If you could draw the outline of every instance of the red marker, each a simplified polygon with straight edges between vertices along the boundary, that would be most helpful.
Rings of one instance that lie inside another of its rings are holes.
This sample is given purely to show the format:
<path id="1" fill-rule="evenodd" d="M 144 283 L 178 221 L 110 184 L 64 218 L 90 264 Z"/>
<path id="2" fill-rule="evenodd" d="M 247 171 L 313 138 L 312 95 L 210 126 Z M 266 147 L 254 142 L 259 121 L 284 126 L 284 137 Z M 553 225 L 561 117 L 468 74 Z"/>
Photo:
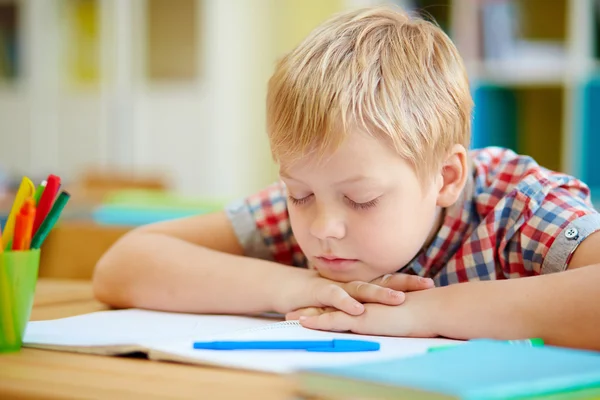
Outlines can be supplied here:
<path id="1" fill-rule="evenodd" d="M 57 193 L 61 182 L 60 177 L 50 174 L 46 181 L 46 185 L 37 206 L 37 210 L 33 227 L 33 234 L 35 235 L 39 227 L 51 209 Z"/>

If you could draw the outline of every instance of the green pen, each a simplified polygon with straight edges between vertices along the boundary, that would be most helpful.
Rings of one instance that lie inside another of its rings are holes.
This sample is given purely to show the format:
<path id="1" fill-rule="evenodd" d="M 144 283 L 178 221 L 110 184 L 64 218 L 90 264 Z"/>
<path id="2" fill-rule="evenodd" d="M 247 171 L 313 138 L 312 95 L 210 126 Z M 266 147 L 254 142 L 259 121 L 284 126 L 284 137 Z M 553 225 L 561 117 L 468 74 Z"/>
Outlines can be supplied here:
<path id="1" fill-rule="evenodd" d="M 512 340 L 500 341 L 509 344 L 523 345 L 527 345 L 530 347 L 540 347 L 544 346 L 544 341 L 540 338 L 533 338 L 529 339 Z M 451 344 L 449 345 L 435 346 L 427 349 L 428 352 L 433 352 L 447 349 L 458 346 L 455 344 Z M 471 341 L 482 340 L 482 339 L 475 339 Z"/>
<path id="2" fill-rule="evenodd" d="M 41 224 L 37 231 L 34 235 L 31 241 L 30 249 L 39 249 L 59 218 L 62 211 L 65 206 L 70 199 L 70 195 L 67 191 L 62 191 L 57 198 L 48 214 Z"/>

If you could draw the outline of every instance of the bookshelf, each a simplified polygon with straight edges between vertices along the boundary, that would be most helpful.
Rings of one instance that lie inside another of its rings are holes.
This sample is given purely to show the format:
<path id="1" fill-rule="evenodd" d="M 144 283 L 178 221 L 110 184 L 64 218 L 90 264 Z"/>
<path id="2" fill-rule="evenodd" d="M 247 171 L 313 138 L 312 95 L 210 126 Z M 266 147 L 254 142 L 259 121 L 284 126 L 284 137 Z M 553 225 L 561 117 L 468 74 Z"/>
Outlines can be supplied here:
<path id="1" fill-rule="evenodd" d="M 474 146 L 508 143 L 515 150 L 532 156 L 546 167 L 573 174 L 589 183 L 595 193 L 600 189 L 599 167 L 590 153 L 590 145 L 599 132 L 595 114 L 600 110 L 594 83 L 598 62 L 598 17 L 600 10 L 600 2 L 596 0 L 497 0 L 491 1 L 453 0 L 450 33 L 464 57 L 472 84 L 475 100 L 474 127 Z"/>
<path id="2" fill-rule="evenodd" d="M 117 167 L 134 172 L 150 169 L 165 170 L 174 177 L 172 188 L 178 192 L 205 197 L 231 198 L 251 192 L 272 181 L 276 176 L 264 130 L 264 100 L 267 82 L 276 59 L 299 42 L 315 26 L 338 10 L 383 3 L 379 0 L 120 0 L 0 0 L 0 139 L 11 146 L 0 146 L 0 167 L 15 175 L 45 176 L 49 171 L 63 175 L 65 180 L 75 179 L 86 166 Z M 476 105 L 473 146 L 504 145 L 533 156 L 545 166 L 571 173 L 600 189 L 600 168 L 594 151 L 600 144 L 600 82 L 595 75 L 600 49 L 599 0 L 395 0 L 399 5 L 430 15 L 449 33 L 466 61 Z"/>

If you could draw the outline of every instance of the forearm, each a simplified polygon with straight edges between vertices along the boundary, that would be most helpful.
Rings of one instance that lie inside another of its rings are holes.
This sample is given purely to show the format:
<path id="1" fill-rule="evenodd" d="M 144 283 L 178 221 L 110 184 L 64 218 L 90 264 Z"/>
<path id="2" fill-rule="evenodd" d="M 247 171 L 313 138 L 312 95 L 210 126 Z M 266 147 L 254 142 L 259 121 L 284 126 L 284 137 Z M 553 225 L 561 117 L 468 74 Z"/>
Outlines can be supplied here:
<path id="1" fill-rule="evenodd" d="M 242 314 L 270 311 L 288 312 L 288 307 L 285 295 L 284 282 L 297 282 L 313 272 L 308 270 L 280 265 L 272 262 L 227 254 L 205 248 L 163 234 L 138 232 L 125 236 L 108 251 L 98 263 L 94 278 L 94 289 L 98 299 L 117 307 L 133 307 L 182 312 Z"/>
<path id="2" fill-rule="evenodd" d="M 490 281 L 466 283 L 409 294 L 413 301 L 422 303 L 424 309 L 420 313 L 424 319 L 424 324 L 432 333 L 447 337 L 461 339 L 484 338 L 509 339 L 541 337 L 549 344 L 564 346 L 596 349 L 600 350 L 600 290 L 598 286 L 600 279 L 600 266 L 590 266 L 570 271 L 542 276 L 501 281 Z"/>

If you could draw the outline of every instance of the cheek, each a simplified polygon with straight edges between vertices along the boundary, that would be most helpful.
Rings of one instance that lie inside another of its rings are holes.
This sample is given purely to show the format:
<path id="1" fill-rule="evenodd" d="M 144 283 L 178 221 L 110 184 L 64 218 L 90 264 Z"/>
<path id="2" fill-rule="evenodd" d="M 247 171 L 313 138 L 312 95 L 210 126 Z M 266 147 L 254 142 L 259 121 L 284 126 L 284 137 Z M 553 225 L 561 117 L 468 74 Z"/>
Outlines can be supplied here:
<path id="1" fill-rule="evenodd" d="M 360 249 L 362 258 L 370 265 L 386 273 L 393 272 L 408 263 L 422 247 L 429 233 L 435 213 L 435 203 L 431 204 L 428 199 L 421 199 L 422 203 L 416 202 L 398 207 L 390 207 L 368 217 L 363 217 L 353 241 Z"/>
<path id="2" fill-rule="evenodd" d="M 309 232 L 309 228 L 308 217 L 305 211 L 293 206 L 288 206 L 288 210 L 291 227 L 297 242 L 301 249 L 305 252 L 305 247 L 310 236 Z"/>
<path id="3" fill-rule="evenodd" d="M 399 210 L 389 210 L 388 212 L 375 214 L 368 216 L 362 217 L 360 222 L 353 224 L 352 229 L 354 242 L 377 258 L 381 257 L 386 258 L 391 253 L 397 253 L 398 251 L 406 241 L 409 229 L 406 229 L 413 223 L 406 219 L 410 217 Z"/>

